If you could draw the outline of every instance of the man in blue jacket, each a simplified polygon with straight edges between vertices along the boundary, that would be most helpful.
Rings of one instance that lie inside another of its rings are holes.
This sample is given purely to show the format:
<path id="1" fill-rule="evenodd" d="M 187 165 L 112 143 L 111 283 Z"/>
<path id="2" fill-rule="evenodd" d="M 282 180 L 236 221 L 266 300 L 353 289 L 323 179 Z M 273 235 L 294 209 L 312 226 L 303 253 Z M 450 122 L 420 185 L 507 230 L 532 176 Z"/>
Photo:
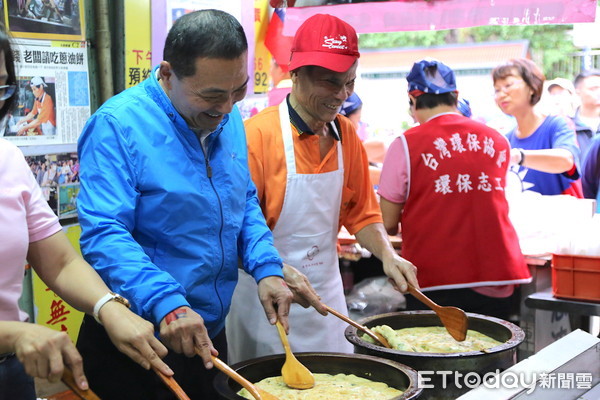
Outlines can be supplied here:
<path id="1" fill-rule="evenodd" d="M 192 399 L 217 399 L 212 387 L 213 369 L 210 355 L 218 355 L 226 361 L 226 343 L 224 323 L 238 275 L 238 258 L 243 267 L 258 283 L 258 293 L 268 319 L 272 324 L 278 319 L 288 328 L 287 316 L 293 296 L 283 278 L 282 264 L 259 206 L 247 165 L 247 152 L 243 123 L 235 103 L 245 96 L 249 79 L 247 72 L 247 42 L 241 25 L 229 14 L 214 10 L 204 10 L 185 15 L 176 21 L 165 40 L 164 59 L 147 80 L 107 101 L 88 121 L 79 140 L 81 190 L 78 199 L 79 220 L 82 228 L 81 247 L 86 259 L 99 273 L 111 289 L 129 300 L 133 311 L 155 324 L 161 340 L 172 350 L 164 360 L 174 370 L 176 379 Z M 158 378 L 120 355 L 108 339 L 101 325 L 88 318 L 83 323 L 78 343 L 91 388 L 105 399 L 161 399 L 169 394 Z M 299 274 L 299 281 L 288 281 L 294 288 L 299 284 L 311 303 L 324 314 L 323 307 Z M 193 357 L 197 350 L 201 357 Z"/>

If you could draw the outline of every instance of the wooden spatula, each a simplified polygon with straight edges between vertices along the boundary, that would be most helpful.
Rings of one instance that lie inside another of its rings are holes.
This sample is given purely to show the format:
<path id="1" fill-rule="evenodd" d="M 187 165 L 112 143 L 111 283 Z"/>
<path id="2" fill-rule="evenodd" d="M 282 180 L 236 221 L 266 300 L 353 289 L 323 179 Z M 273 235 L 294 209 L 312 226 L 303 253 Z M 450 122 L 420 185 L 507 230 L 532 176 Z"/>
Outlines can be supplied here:
<path id="1" fill-rule="evenodd" d="M 353 326 L 365 333 L 376 341 L 383 345 L 384 347 L 388 348 L 392 348 L 392 347 L 384 336 L 379 333 L 375 332 L 364 326 L 356 322 L 343 314 L 342 314 L 337 311 L 326 305 L 327 310 L 332 314 Z"/>
<path id="2" fill-rule="evenodd" d="M 257 400 L 279 400 L 277 397 L 261 389 L 254 385 L 243 377 L 238 373 L 217 357 L 212 356 L 212 361 L 216 368 L 217 368 L 233 379 L 243 387 Z"/>
<path id="3" fill-rule="evenodd" d="M 462 309 L 455 307 L 441 306 L 434 302 L 420 291 L 420 290 L 409 284 L 408 285 L 409 293 L 429 307 L 435 312 L 450 335 L 457 341 L 463 341 L 465 340 L 468 327 L 468 319 L 465 313 Z"/>
<path id="4" fill-rule="evenodd" d="M 286 359 L 281 371 L 283 379 L 287 386 L 296 389 L 311 389 L 315 384 L 315 379 L 311 372 L 303 364 L 298 361 L 291 351 L 285 330 L 278 320 L 276 324 L 286 355 Z"/>
<path id="5" fill-rule="evenodd" d="M 159 369 L 152 367 L 155 372 L 172 392 L 174 393 L 178 400 L 191 400 L 185 392 L 173 377 L 174 376 L 170 376 L 164 375 Z"/>
<path id="6" fill-rule="evenodd" d="M 63 373 L 61 380 L 70 390 L 82 400 L 101 400 L 91 389 L 85 390 L 81 390 L 76 383 L 72 371 L 69 367 L 65 365 Z"/>

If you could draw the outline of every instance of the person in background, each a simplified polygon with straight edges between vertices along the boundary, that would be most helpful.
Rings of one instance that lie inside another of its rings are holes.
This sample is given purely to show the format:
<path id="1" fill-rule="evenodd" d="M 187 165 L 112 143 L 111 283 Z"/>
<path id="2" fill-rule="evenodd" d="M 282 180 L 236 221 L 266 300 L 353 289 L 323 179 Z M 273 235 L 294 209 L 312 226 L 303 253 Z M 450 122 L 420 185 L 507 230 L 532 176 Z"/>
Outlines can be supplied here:
<path id="1" fill-rule="evenodd" d="M 32 110 L 17 123 L 17 135 L 27 135 L 29 130 L 33 129 L 44 135 L 56 135 L 56 120 L 54 102 L 51 96 L 43 88 L 48 86 L 41 77 L 37 76 L 31 79 L 30 86 L 35 98 L 35 102 Z"/>
<path id="2" fill-rule="evenodd" d="M 331 15 L 317 14 L 304 21 L 294 37 L 290 67 L 293 84 L 291 94 L 278 107 L 269 107 L 245 122 L 250 168 L 262 210 L 273 233 L 275 244 L 285 262 L 297 268 L 306 275 L 324 303 L 341 312 L 347 313 L 337 254 L 337 235 L 342 224 L 359 242 L 383 262 L 383 270 L 399 290 L 407 291 L 407 281 L 416 286 L 415 267 L 396 253 L 384 229 L 375 194 L 369 178 L 367 157 L 351 121 L 338 113 L 353 91 L 359 56 L 357 34 L 349 24 Z M 248 273 L 239 271 L 239 283 L 233 297 L 232 309 L 227 321 L 230 361 L 235 362 L 283 351 L 276 331 L 260 318 L 259 304 L 256 300 L 256 284 Z M 323 316 L 293 304 L 289 315 L 291 328 L 289 336 L 290 346 L 295 352 L 316 351 L 353 352 L 352 346 L 343 337 L 347 324 L 333 316 Z"/>
<path id="3" fill-rule="evenodd" d="M 46 162 L 42 162 L 36 176 L 36 180 L 41 188 L 43 184 L 47 179 L 47 173 L 48 175 L 47 168 L 47 164 Z"/>
<path id="4" fill-rule="evenodd" d="M 362 110 L 363 102 L 357 94 L 353 92 L 344 103 L 340 110 L 340 114 L 344 115 L 351 120 L 359 137 L 362 142 L 364 142 L 369 139 L 369 134 L 367 128 L 367 124 L 361 121 L 362 114 Z"/>
<path id="5" fill-rule="evenodd" d="M 270 73 L 272 81 L 272 86 L 268 92 L 268 106 L 271 106 L 280 104 L 290 92 L 292 83 L 291 81 L 289 72 L 286 64 L 281 65 L 273 58 Z"/>
<path id="6" fill-rule="evenodd" d="M 79 180 L 79 167 L 80 167 L 78 158 L 77 158 L 71 168 L 73 174 L 71 180 L 71 182 L 78 182 Z"/>
<path id="7" fill-rule="evenodd" d="M 580 147 L 582 160 L 583 159 L 590 145 L 591 140 L 600 133 L 600 70 L 596 69 L 585 70 L 578 74 L 574 81 L 575 89 L 580 101 L 580 106 L 577 110 L 573 118 L 577 135 L 577 139 Z"/>
<path id="8" fill-rule="evenodd" d="M 515 117 L 517 125 L 507 136 L 512 148 L 510 155 L 511 163 L 518 165 L 518 172 L 522 179 L 531 186 L 530 190 L 545 195 L 567 194 L 581 198 L 582 193 L 578 167 L 580 153 L 575 133 L 563 116 L 544 116 L 534 108 L 541 98 L 545 77 L 537 65 L 528 59 L 511 59 L 511 60 L 494 68 L 492 72 L 496 104 L 504 113 Z"/>
<path id="9" fill-rule="evenodd" d="M 383 141 L 375 139 L 369 141 L 369 133 L 367 130 L 367 124 L 361 121 L 363 103 L 357 94 L 354 91 L 343 104 L 339 114 L 346 116 L 352 123 L 361 141 L 366 152 L 369 163 L 369 173 L 371 182 L 374 187 L 377 187 L 381 170 L 381 166 L 387 150 L 387 146 Z"/>
<path id="10" fill-rule="evenodd" d="M 359 126 L 361 118 L 362 111 L 362 107 L 363 103 L 359 96 L 354 92 L 344 101 L 344 102 L 339 112 L 340 114 L 345 116 L 352 121 L 356 131 L 358 131 Z"/>
<path id="11" fill-rule="evenodd" d="M 83 370 L 81 356 L 66 333 L 28 322 L 28 316 L 19 308 L 18 301 L 21 296 L 25 261 L 26 259 L 47 286 L 78 310 L 94 315 L 104 324 L 104 328 L 114 344 L 125 354 L 144 368 L 156 367 L 169 376 L 174 374 L 161 359 L 168 351 L 153 335 L 152 325 L 133 313 L 116 299 L 98 275 L 72 247 L 62 229 L 57 217 L 51 211 L 21 151 L 10 142 L 0 138 L 0 187 L 2 191 L 0 198 L 0 330 L 0 399 L 36 400 L 33 376 L 55 382 L 61 378 L 65 367 L 70 368 L 80 389 L 86 390 L 89 386 Z M 0 119 L 4 118 L 12 108 L 16 96 L 15 89 L 17 85 L 13 54 L 7 34 L 0 30 Z"/>
<path id="12" fill-rule="evenodd" d="M 588 150 L 582 162 L 582 181 L 583 193 L 585 198 L 596 199 L 597 203 L 597 208 L 596 212 L 600 214 L 600 135 L 595 135 L 589 143 Z"/>
<path id="13" fill-rule="evenodd" d="M 459 97 L 457 103 L 457 109 L 461 115 L 462 115 L 470 119 L 472 115 L 472 111 L 470 106 L 470 102 L 466 99 L 462 97 Z"/>
<path id="14" fill-rule="evenodd" d="M 567 79 L 559 77 L 547 82 L 546 87 L 546 94 L 545 94 L 547 106 L 546 114 L 555 115 L 560 115 L 568 118 L 567 123 L 574 116 L 576 107 L 576 100 L 575 89 L 572 82 Z M 544 97 L 542 94 L 542 101 Z"/>
<path id="15" fill-rule="evenodd" d="M 504 191 L 509 163 L 510 144 L 500 133 L 459 113 L 457 109 L 457 91 L 454 73 L 448 66 L 434 59 L 426 59 L 415 62 L 407 78 L 409 103 L 419 125 L 408 130 L 392 142 L 385 158 L 378 191 L 383 219 L 388 234 L 393 235 L 398 232 L 400 222 L 402 233 L 402 254 L 418 267 L 417 275 L 420 285 L 437 304 L 457 306 L 467 311 L 508 319 L 511 313 L 511 298 L 515 285 L 530 282 L 531 278 L 520 248 L 516 232 L 508 217 L 508 205 Z M 407 310 L 428 308 L 412 296 L 407 294 Z"/>
<path id="16" fill-rule="evenodd" d="M 129 298 L 134 312 L 154 323 L 161 340 L 171 349 L 165 360 L 175 372 L 178 382 L 192 399 L 216 399 L 218 395 L 213 387 L 214 370 L 211 357 L 218 355 L 226 361 L 227 349 L 224 326 L 238 274 L 238 261 L 259 287 L 253 294 L 259 304 L 254 322 L 273 324 L 278 320 L 289 330 L 287 315 L 293 295 L 283 279 L 284 275 L 294 290 L 305 290 L 316 306 L 321 305 L 300 274 L 298 282 L 290 281 L 261 212 L 247 164 L 247 150 L 243 124 L 236 103 L 245 97 L 249 80 L 247 66 L 248 46 L 243 28 L 233 16 L 219 10 L 201 10 L 184 15 L 175 21 L 166 38 L 163 60 L 142 83 L 111 98 L 88 120 L 79 139 L 80 191 L 77 202 L 82 233 L 80 241 L 83 254 L 113 290 Z M 81 328 L 78 344 L 90 382 L 98 382 L 104 390 L 98 396 L 109 399 L 147 399 L 170 395 L 168 390 L 154 374 L 138 367 L 119 355 L 95 320 L 86 317 Z"/>

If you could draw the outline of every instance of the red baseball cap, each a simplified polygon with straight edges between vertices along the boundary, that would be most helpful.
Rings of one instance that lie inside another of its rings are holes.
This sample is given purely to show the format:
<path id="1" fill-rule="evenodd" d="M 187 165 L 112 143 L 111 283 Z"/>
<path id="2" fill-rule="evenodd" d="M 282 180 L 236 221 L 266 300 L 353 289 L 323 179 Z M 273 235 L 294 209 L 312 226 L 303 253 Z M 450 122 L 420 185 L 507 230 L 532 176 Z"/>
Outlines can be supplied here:
<path id="1" fill-rule="evenodd" d="M 290 71 L 303 66 L 314 65 L 338 72 L 346 72 L 360 56 L 358 49 L 358 40 L 356 32 L 353 27 L 335 16 L 324 14 L 316 14 L 307 19 L 298 29 L 294 37 L 291 50 L 291 58 L 289 66 Z"/>

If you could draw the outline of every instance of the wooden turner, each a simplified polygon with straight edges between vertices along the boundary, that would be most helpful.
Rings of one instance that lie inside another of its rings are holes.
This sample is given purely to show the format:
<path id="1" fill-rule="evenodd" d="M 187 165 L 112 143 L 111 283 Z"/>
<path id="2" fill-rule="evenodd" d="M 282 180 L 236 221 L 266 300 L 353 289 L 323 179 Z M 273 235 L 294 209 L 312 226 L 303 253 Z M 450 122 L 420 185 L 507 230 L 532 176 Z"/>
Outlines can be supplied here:
<path id="1" fill-rule="evenodd" d="M 315 386 L 315 380 L 313 375 L 308 368 L 298 361 L 292 352 L 288 341 L 286 332 L 281 323 L 277 320 L 276 326 L 285 351 L 286 356 L 284 364 L 281 371 L 283 380 L 287 386 L 296 389 L 309 389 Z"/>
<path id="2" fill-rule="evenodd" d="M 81 390 L 78 386 L 74 378 L 72 370 L 67 366 L 65 364 L 63 374 L 61 379 L 64 384 L 76 395 L 83 400 L 101 400 L 91 389 L 85 390 Z"/>
<path id="3" fill-rule="evenodd" d="M 254 385 L 230 367 L 224 362 L 215 356 L 211 356 L 213 363 L 216 367 L 238 383 L 243 387 L 257 400 L 279 400 L 277 397 L 261 389 Z M 197 354 L 200 354 L 197 349 Z"/>
<path id="4" fill-rule="evenodd" d="M 155 372 L 172 392 L 174 393 L 178 400 L 191 400 L 175 379 L 171 376 L 164 375 L 161 371 L 154 367 L 151 367 Z"/>
<path id="5" fill-rule="evenodd" d="M 465 313 L 462 309 L 455 307 L 441 306 L 434 302 L 419 290 L 412 285 L 408 284 L 409 293 L 429 307 L 435 312 L 450 335 L 457 341 L 465 341 L 468 327 L 468 319 Z"/>
<path id="6" fill-rule="evenodd" d="M 379 333 L 374 332 L 365 326 L 358 323 L 346 316 L 326 305 L 325 306 L 329 312 L 339 318 L 353 326 L 362 331 L 372 338 L 377 342 L 378 342 L 387 348 L 392 348 L 392 347 L 384 336 Z"/>

